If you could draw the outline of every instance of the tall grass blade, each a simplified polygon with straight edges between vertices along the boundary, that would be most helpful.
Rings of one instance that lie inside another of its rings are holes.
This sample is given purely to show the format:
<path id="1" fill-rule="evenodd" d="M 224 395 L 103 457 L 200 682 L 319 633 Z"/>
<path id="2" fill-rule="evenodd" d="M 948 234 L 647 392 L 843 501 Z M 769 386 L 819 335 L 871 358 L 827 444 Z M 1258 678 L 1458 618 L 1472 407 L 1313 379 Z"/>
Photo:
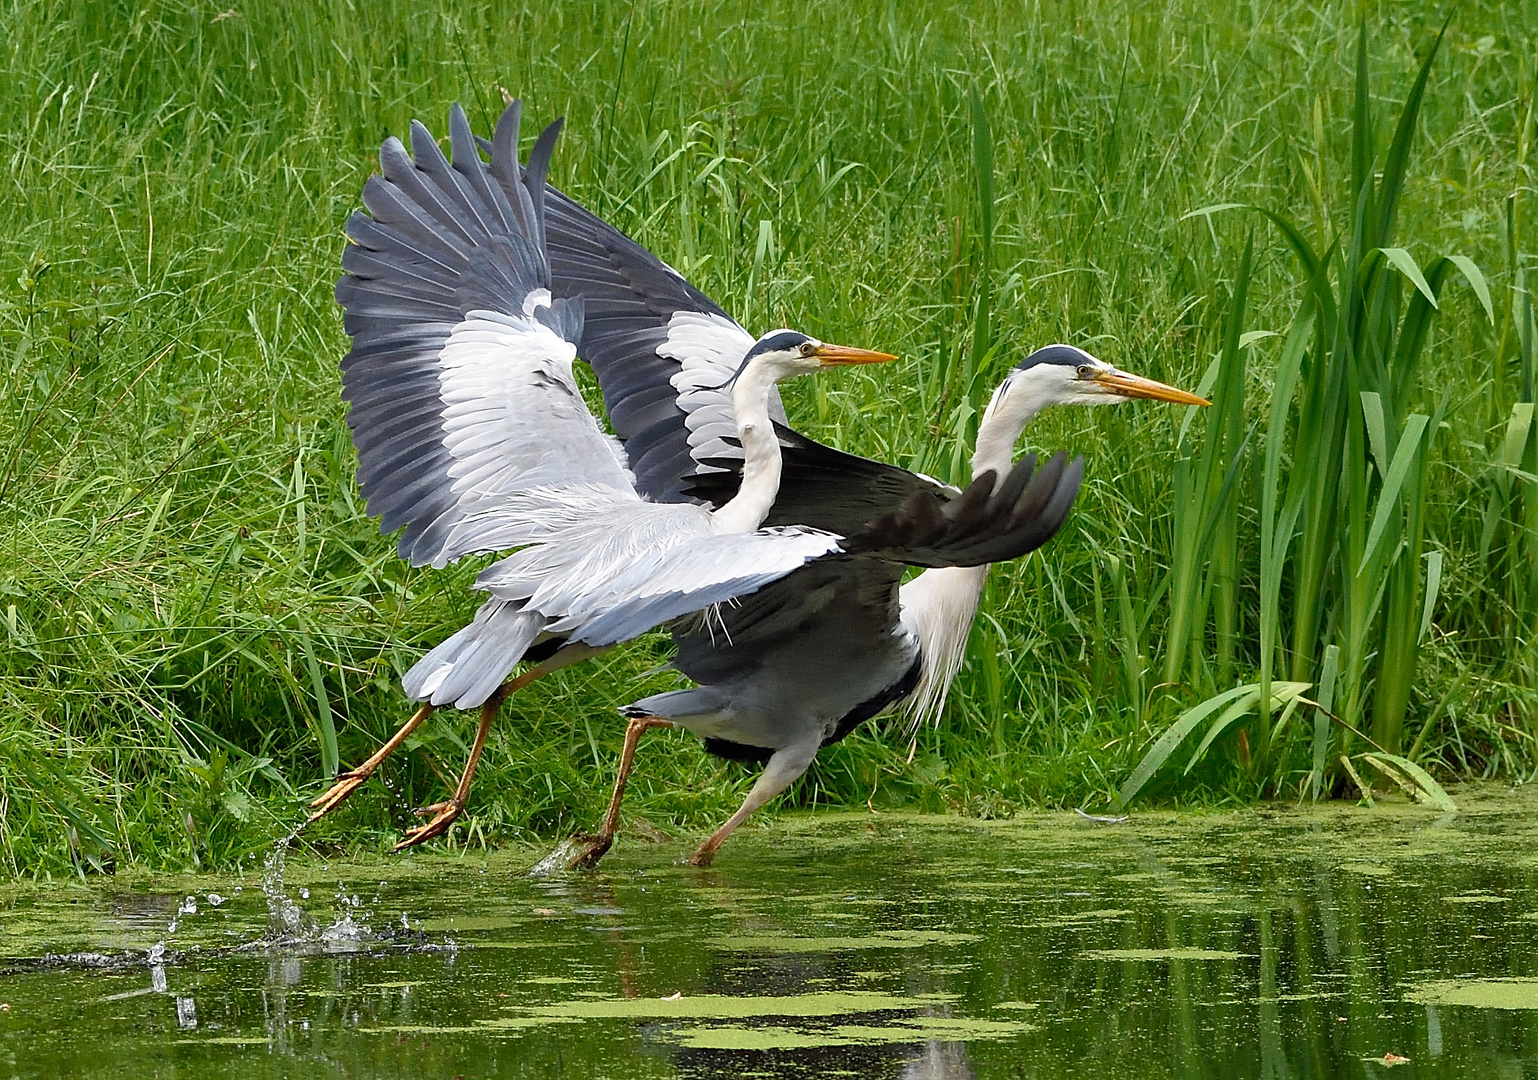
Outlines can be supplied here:
<path id="1" fill-rule="evenodd" d="M 1384 752 L 1366 752 L 1360 756 L 1381 768 L 1389 764 L 1408 774 L 1414 785 L 1426 800 L 1445 812 L 1458 812 L 1458 807 L 1440 784 L 1420 766 L 1400 755 Z"/>
<path id="2" fill-rule="evenodd" d="M 340 770 L 340 757 L 336 729 L 322 671 L 317 659 L 311 634 L 306 628 L 298 633 L 314 696 L 316 723 L 316 736 L 321 758 L 322 774 L 327 777 L 336 776 Z"/>
<path id="3" fill-rule="evenodd" d="M 1221 693 L 1185 711 L 1164 731 L 1134 769 L 1118 791 L 1118 805 L 1127 807 L 1159 768 L 1201 722 L 1236 699 L 1255 692 L 1255 687 L 1240 686 Z"/>
<path id="4" fill-rule="evenodd" d="M 1376 558 L 1390 517 L 1398 512 L 1400 494 L 1414 462 L 1421 449 L 1421 438 L 1429 422 L 1429 417 L 1423 414 L 1414 414 L 1408 418 L 1383 481 L 1383 485 L 1357 574 L 1365 574 L 1370 563 Z"/>
<path id="5" fill-rule="evenodd" d="M 1379 248 L 1379 250 L 1391 264 L 1408 278 L 1434 309 L 1438 306 L 1436 296 L 1409 252 L 1401 248 Z"/>

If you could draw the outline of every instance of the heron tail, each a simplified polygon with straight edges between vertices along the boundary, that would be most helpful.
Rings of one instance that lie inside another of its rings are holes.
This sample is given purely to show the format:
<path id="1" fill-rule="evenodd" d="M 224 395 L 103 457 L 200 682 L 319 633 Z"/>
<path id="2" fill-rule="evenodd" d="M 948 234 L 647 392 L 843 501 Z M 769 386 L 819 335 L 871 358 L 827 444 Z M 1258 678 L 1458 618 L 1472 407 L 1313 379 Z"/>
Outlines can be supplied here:
<path id="1" fill-rule="evenodd" d="M 472 621 L 429 652 L 404 675 L 403 688 L 410 698 L 437 706 L 449 704 L 464 710 L 481 705 L 505 681 L 548 621 L 538 614 L 522 610 L 516 603 L 493 599 L 483 604 Z"/>

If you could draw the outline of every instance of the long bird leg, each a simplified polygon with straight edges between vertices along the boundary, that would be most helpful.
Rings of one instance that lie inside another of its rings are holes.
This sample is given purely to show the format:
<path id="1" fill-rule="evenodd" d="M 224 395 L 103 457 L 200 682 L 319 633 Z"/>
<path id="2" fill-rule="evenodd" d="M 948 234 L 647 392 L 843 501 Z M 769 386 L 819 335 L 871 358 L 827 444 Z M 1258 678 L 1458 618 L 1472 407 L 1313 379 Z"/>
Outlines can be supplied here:
<path id="1" fill-rule="evenodd" d="M 323 817 L 334 809 L 370 778 L 373 773 L 435 709 L 433 705 L 424 702 L 396 733 L 371 756 L 358 766 L 340 774 L 331 788 L 311 802 L 312 812 L 304 824 L 308 825 Z"/>
<path id="2" fill-rule="evenodd" d="M 455 792 L 450 799 L 417 809 L 416 813 L 421 816 L 432 815 L 432 819 L 412 830 L 394 847 L 395 852 L 414 846 L 442 834 L 463 811 L 476 768 L 491 726 L 503 701 L 513 693 L 549 673 L 582 660 L 602 654 L 612 647 L 595 648 L 581 644 L 570 644 L 563 647 L 552 656 L 498 688 L 482 705 L 480 721 L 467 763 Z"/>
<path id="3" fill-rule="evenodd" d="M 627 726 L 620 764 L 611 799 L 599 833 L 595 836 L 573 838 L 582 849 L 568 862 L 568 869 L 594 869 L 610 848 L 618 826 L 620 807 L 639 740 L 646 730 L 655 727 L 673 727 L 673 722 L 659 717 L 644 716 L 631 718 Z"/>
<path id="4" fill-rule="evenodd" d="M 718 849 L 731 833 L 751 814 L 786 789 L 805 772 L 819 749 L 819 742 L 812 742 L 808 745 L 795 745 L 781 748 L 773 754 L 739 810 L 697 848 L 689 860 L 689 866 L 708 867 L 712 862 Z"/>
<path id="5" fill-rule="evenodd" d="M 419 816 L 432 815 L 429 821 L 409 831 L 393 850 L 398 851 L 415 846 L 444 833 L 452 822 L 460 816 L 466 804 L 470 787 L 489 732 L 504 699 L 512 693 L 547 673 L 540 665 L 500 686 L 481 706 L 481 717 L 468 759 L 454 794 L 447 800 L 419 808 L 414 812 Z"/>

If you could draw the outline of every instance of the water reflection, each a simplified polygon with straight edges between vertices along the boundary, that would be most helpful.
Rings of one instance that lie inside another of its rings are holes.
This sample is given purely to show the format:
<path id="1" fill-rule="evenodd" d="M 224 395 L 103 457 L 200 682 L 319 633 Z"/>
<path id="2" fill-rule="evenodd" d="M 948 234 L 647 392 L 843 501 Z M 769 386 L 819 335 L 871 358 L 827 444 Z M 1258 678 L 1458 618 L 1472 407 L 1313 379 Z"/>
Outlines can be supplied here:
<path id="1" fill-rule="evenodd" d="M 658 846 L 616 851 L 602 874 L 530 881 L 512 855 L 482 865 L 428 855 L 366 867 L 310 865 L 297 883 L 277 851 L 258 890 L 215 878 L 148 896 L 17 891 L 0 900 L 0 953 L 23 958 L 70 951 L 76 959 L 18 963 L 0 981 L 0 1060 L 16 1076 L 578 1076 L 986 1078 L 997 1077 L 1290 1077 L 1439 1076 L 1538 1074 L 1538 829 L 1529 799 L 1444 819 L 1410 809 L 1298 815 L 1147 816 L 1095 829 L 1049 815 L 1008 823 L 822 817 L 758 832 L 708 874 L 670 864 Z"/>

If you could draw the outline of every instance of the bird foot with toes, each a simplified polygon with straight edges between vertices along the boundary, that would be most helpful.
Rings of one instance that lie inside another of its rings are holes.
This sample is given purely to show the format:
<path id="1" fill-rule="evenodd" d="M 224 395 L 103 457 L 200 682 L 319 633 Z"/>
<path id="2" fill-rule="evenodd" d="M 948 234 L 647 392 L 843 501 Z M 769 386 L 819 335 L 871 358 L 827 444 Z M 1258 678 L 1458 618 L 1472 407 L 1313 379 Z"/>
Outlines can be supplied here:
<path id="1" fill-rule="evenodd" d="M 312 811 L 306 821 L 306 825 L 312 823 L 327 815 L 367 781 L 372 774 L 372 770 L 364 771 L 354 769 L 339 775 L 332 787 L 310 803 Z"/>
<path id="2" fill-rule="evenodd" d="M 393 849 L 399 851 L 418 845 L 428 840 L 442 835 L 464 810 L 464 803 L 457 799 L 451 799 L 420 808 L 414 811 L 418 816 L 432 815 L 430 820 L 408 832 L 404 838 Z"/>
<path id="3" fill-rule="evenodd" d="M 571 854 L 566 867 L 571 870 L 589 870 L 596 869 L 600 861 L 613 845 L 613 835 L 575 835 L 568 843 Z"/>

